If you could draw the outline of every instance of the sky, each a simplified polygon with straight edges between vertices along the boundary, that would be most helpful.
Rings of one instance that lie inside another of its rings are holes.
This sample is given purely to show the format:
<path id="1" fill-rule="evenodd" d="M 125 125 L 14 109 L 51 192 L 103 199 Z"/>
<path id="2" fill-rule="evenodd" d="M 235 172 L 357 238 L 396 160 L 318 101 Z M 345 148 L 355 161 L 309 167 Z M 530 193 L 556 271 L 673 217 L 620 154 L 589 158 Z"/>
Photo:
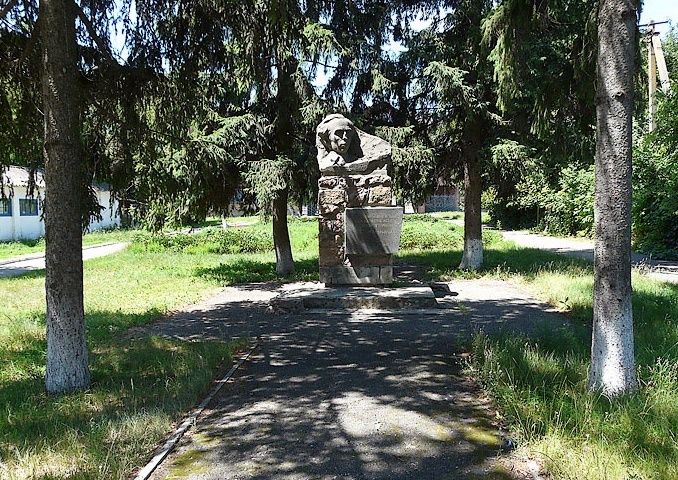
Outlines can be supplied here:
<path id="1" fill-rule="evenodd" d="M 670 20 L 674 26 L 678 26 L 678 0 L 644 0 L 640 23 L 643 24 L 653 21 L 661 21 Z M 663 24 L 665 25 L 659 25 L 655 28 L 662 34 L 666 33 L 669 29 L 670 25 Z"/>
<path id="2" fill-rule="evenodd" d="M 673 26 L 678 26 L 678 0 L 644 0 L 643 10 L 642 10 L 640 22 L 642 24 L 652 21 L 662 21 L 669 20 Z M 115 32 L 112 41 L 114 50 L 120 57 L 126 57 L 126 53 L 123 46 L 124 42 L 124 36 L 122 32 Z M 319 67 L 314 84 L 316 88 L 320 89 L 327 83 L 328 74 Z M 400 43 L 392 41 L 383 47 L 385 51 L 396 55 L 405 49 Z M 415 20 L 413 26 L 416 31 L 427 27 L 430 22 L 426 22 L 421 20 Z M 661 34 L 665 34 L 670 28 L 671 24 L 665 24 L 655 27 Z"/>

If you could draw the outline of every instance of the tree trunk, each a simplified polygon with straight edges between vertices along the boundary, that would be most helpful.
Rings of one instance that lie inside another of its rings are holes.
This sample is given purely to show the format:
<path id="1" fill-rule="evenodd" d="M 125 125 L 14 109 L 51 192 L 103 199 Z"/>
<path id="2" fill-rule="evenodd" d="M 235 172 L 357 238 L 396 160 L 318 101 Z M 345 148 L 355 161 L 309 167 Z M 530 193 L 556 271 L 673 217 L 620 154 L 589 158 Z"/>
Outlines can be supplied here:
<path id="1" fill-rule="evenodd" d="M 272 220 L 273 226 L 273 234 L 276 257 L 276 273 L 279 275 L 288 275 L 294 272 L 294 265 L 287 223 L 287 212 L 288 190 L 284 189 L 278 193 L 273 201 L 273 216 Z"/>
<path id="2" fill-rule="evenodd" d="M 84 318 L 81 209 L 82 171 L 80 144 L 78 85 L 78 58 L 75 28 L 75 11 L 68 0 L 40 0 L 40 15 L 43 52 L 43 82 L 45 184 L 46 278 L 47 338 L 46 388 L 49 393 L 61 393 L 88 388 L 90 380 Z"/>
<path id="3" fill-rule="evenodd" d="M 281 63 L 278 73 L 278 90 L 276 99 L 277 107 L 277 113 L 275 125 L 275 133 L 277 154 L 284 155 L 290 155 L 291 151 L 293 127 L 292 121 L 296 104 L 296 98 L 292 76 L 297 67 L 296 61 L 290 58 L 286 58 Z M 294 272 L 294 264 L 287 222 L 287 205 L 290 185 L 288 183 L 286 188 L 276 193 L 273 203 L 273 236 L 276 255 L 276 272 L 280 275 L 288 275 Z"/>
<path id="4" fill-rule="evenodd" d="M 482 266 L 483 258 L 481 205 L 482 183 L 478 156 L 477 152 L 470 152 L 465 156 L 464 163 L 464 184 L 465 188 L 464 199 L 464 250 L 461 262 L 459 268 L 466 270 L 477 270 Z"/>
<path id="5" fill-rule="evenodd" d="M 595 198 L 595 233 L 592 359 L 589 375 L 589 388 L 610 396 L 617 396 L 633 390 L 637 387 L 634 363 L 634 347 L 631 296 L 631 204 L 633 77 L 635 69 L 636 12 L 633 4 L 627 0 L 601 0 L 599 8 L 596 108 L 597 107 Z"/>

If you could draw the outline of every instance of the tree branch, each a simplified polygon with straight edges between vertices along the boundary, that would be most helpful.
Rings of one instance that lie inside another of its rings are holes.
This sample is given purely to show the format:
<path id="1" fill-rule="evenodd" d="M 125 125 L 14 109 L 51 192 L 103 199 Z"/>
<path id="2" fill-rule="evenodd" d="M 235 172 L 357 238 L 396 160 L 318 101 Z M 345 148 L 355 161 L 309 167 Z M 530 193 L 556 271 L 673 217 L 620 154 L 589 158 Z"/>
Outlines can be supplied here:
<path id="1" fill-rule="evenodd" d="M 94 26 L 90 20 L 85 14 L 81 7 L 74 0 L 72 3 L 77 15 L 80 19 L 85 27 L 91 38 L 102 53 L 104 53 L 108 60 L 117 63 L 114 58 L 111 51 L 101 37 L 97 33 Z"/>
<path id="2" fill-rule="evenodd" d="M 2 6 L 2 10 L 0 10 L 0 19 L 3 19 L 9 12 L 18 2 L 18 0 L 9 0 L 8 4 L 3 7 Z"/>

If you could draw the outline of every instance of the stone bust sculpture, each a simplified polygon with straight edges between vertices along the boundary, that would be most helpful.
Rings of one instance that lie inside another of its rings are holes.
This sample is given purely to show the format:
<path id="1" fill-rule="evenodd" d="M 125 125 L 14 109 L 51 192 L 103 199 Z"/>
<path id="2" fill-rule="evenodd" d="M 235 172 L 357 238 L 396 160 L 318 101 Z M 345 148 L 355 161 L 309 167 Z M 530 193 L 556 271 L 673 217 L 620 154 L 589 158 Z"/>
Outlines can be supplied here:
<path id="1" fill-rule="evenodd" d="M 357 129 L 351 121 L 342 115 L 334 113 L 325 117 L 318 126 L 316 132 L 316 145 L 318 152 L 317 159 L 321 173 L 325 175 L 362 174 L 385 168 L 391 162 L 391 146 L 383 140 Z"/>

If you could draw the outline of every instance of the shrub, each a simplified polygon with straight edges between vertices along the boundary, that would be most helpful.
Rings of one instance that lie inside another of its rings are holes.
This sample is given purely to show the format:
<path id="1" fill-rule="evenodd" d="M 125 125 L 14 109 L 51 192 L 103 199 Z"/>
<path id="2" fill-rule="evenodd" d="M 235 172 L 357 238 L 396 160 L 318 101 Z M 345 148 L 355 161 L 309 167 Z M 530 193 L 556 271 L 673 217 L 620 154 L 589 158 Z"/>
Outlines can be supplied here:
<path id="1" fill-rule="evenodd" d="M 673 94 L 662 101 L 658 113 L 656 130 L 642 139 L 635 149 L 634 158 L 633 236 L 635 246 L 643 251 L 657 253 L 667 257 L 678 257 L 678 94 Z"/>
<path id="2" fill-rule="evenodd" d="M 404 216 L 404 223 L 411 222 L 434 223 L 439 221 L 439 219 L 428 214 L 408 214 Z"/>
<path id="3" fill-rule="evenodd" d="M 563 169 L 559 180 L 559 189 L 546 194 L 545 205 L 546 213 L 543 221 L 545 230 L 555 234 L 589 236 L 593 235 L 594 221 L 594 189 L 595 185 L 594 174 L 594 165 L 584 169 L 570 166 Z"/>
<path id="4" fill-rule="evenodd" d="M 270 233 L 258 228 L 231 228 L 226 230 L 218 229 L 207 229 L 195 234 L 175 233 L 177 234 L 149 233 L 141 233 L 135 236 L 133 243 L 133 247 L 149 252 L 158 252 L 169 251 L 195 254 L 206 253 L 224 254 L 261 253 L 273 250 L 273 243 Z"/>

